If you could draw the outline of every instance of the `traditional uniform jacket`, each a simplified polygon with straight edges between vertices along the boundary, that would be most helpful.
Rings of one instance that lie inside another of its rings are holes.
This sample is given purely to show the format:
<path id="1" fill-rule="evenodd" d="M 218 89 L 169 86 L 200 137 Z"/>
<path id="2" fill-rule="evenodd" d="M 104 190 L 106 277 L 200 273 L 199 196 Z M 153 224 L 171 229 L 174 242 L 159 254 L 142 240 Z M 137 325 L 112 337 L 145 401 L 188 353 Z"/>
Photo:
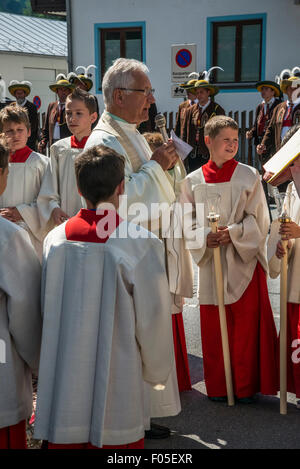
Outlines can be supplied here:
<path id="1" fill-rule="evenodd" d="M 216 184 L 206 184 L 201 168 L 187 176 L 185 185 L 183 186 L 181 199 L 182 203 L 189 202 L 195 207 L 199 203 L 199 208 L 204 210 L 200 217 L 199 222 L 192 227 L 195 230 L 202 230 L 202 236 L 203 242 L 201 247 L 191 238 L 186 237 L 186 244 L 199 268 L 198 294 L 200 305 L 218 305 L 214 274 L 213 249 L 207 248 L 206 243 L 207 234 L 211 231 L 207 218 L 208 213 L 207 198 L 216 193 L 221 195 L 219 226 L 228 226 L 232 243 L 221 248 L 221 254 L 224 284 L 224 304 L 236 303 L 243 294 L 251 281 L 257 262 L 259 262 L 266 273 L 268 269 L 266 251 L 266 241 L 269 225 L 269 214 L 263 190 L 257 170 L 244 164 L 238 163 L 230 181 Z M 188 229 L 187 223 L 184 229 Z"/>
<path id="2" fill-rule="evenodd" d="M 207 121 L 212 117 L 216 115 L 225 115 L 225 111 L 220 105 L 213 101 L 212 100 L 201 115 L 199 109 L 199 104 L 195 104 L 186 110 L 182 126 L 182 139 L 193 147 L 194 151 L 188 157 L 188 163 L 190 167 L 190 170 L 195 170 L 203 164 L 206 163 L 209 158 L 209 151 L 204 142 L 204 127 Z"/>
<path id="3" fill-rule="evenodd" d="M 183 139 L 183 126 L 185 115 L 187 110 L 191 105 L 190 101 L 188 100 L 186 100 L 180 104 L 178 110 L 177 115 L 174 132 L 179 138 Z"/>
<path id="4" fill-rule="evenodd" d="M 37 108 L 35 105 L 26 99 L 26 101 L 23 107 L 27 109 L 28 113 L 28 115 L 31 127 L 31 134 L 29 138 L 28 139 L 27 144 L 31 149 L 35 151 L 36 149 L 38 137 L 39 129 L 38 117 Z"/>
<path id="5" fill-rule="evenodd" d="M 55 443 L 82 443 L 89 442 L 96 446 L 109 445 L 119 445 L 137 441 L 144 437 L 144 398 L 143 379 L 151 386 L 165 383 L 171 370 L 174 358 L 173 353 L 170 310 L 170 297 L 163 259 L 163 247 L 161 241 L 141 228 L 148 238 L 132 239 L 124 236 L 134 225 L 123 220 L 105 243 L 99 243 L 99 237 L 85 242 L 87 229 L 82 229 L 81 242 L 72 232 L 80 232 L 75 224 L 85 219 L 93 232 L 92 223 L 98 219 L 94 211 L 82 210 L 78 215 L 51 231 L 45 240 L 42 285 L 42 304 L 44 325 L 39 375 L 35 437 Z M 153 391 L 159 394 L 164 391 Z"/>
<path id="6" fill-rule="evenodd" d="M 281 99 L 275 97 L 269 109 L 268 114 L 265 114 L 265 103 L 263 102 L 258 105 L 256 109 L 254 122 L 253 126 L 250 130 L 250 139 L 254 138 L 254 145 L 258 145 L 263 137 L 266 130 L 269 124 L 273 114 L 273 112 L 277 105 L 281 103 Z"/>
<path id="7" fill-rule="evenodd" d="M 82 148 L 71 147 L 74 137 L 68 137 L 53 144 L 50 149 L 50 160 L 39 194 L 37 201 L 41 225 L 42 229 L 47 233 L 55 226 L 51 218 L 51 214 L 54 208 L 61 208 L 70 217 L 75 215 L 84 206 L 84 201 L 80 196 L 78 192 L 74 165 L 74 161 L 77 155 L 83 152 Z"/>
<path id="8" fill-rule="evenodd" d="M 65 109 L 60 117 L 58 116 L 58 102 L 56 101 L 49 104 L 47 111 L 45 122 L 44 126 L 41 133 L 41 142 L 46 146 L 48 142 L 50 147 L 53 143 L 53 135 L 55 123 L 56 123 L 59 117 L 60 120 L 60 139 L 62 139 L 72 135 L 67 126 L 65 118 Z"/>
<path id="9" fill-rule="evenodd" d="M 0 328 L 1 350 L 0 373 L 0 428 L 11 426 L 29 417 L 32 412 L 32 371 L 37 372 L 39 360 L 41 333 L 42 328 L 40 306 L 40 283 L 41 267 L 30 241 L 28 234 L 15 224 L 0 217 L 0 303 Z"/>
<path id="10" fill-rule="evenodd" d="M 99 122 L 89 138 L 85 148 L 101 144 L 105 145 L 113 149 L 125 157 L 125 190 L 128 208 L 135 203 L 141 203 L 148 208 L 144 218 L 140 217 L 140 222 L 144 222 L 144 226 L 148 227 L 149 215 L 151 219 L 151 231 L 159 234 L 160 217 L 151 211 L 151 205 L 163 204 L 166 212 L 170 211 L 179 191 L 185 172 L 183 166 L 176 165 L 172 176 L 164 171 L 156 161 L 150 160 L 152 152 L 145 138 L 136 130 L 136 126 L 112 117 L 106 110 L 102 115 Z M 190 255 L 184 247 L 183 238 L 174 239 L 170 237 L 167 241 L 167 253 L 169 289 L 176 297 L 192 297 L 192 267 Z M 175 365 L 173 371 L 163 392 L 159 396 L 151 391 L 151 409 L 149 414 L 153 417 L 168 416 L 178 414 L 181 408 L 179 399 Z M 182 311 L 182 301 L 173 299 L 172 307 L 174 312 Z"/>
<path id="11" fill-rule="evenodd" d="M 263 158 L 268 158 L 274 154 L 280 149 L 281 143 L 281 136 L 283 120 L 287 110 L 287 103 L 288 102 L 284 101 L 277 106 L 274 111 L 268 127 L 266 131 L 263 139 L 261 143 L 266 146 L 266 151 L 264 156 L 263 154 Z M 300 122 L 300 103 L 293 108 L 292 115 L 292 126 Z"/>
<path id="12" fill-rule="evenodd" d="M 16 207 L 23 219 L 24 220 L 17 223 L 29 233 L 31 241 L 39 256 L 41 257 L 43 234 L 41 228 L 37 206 L 37 199 L 40 189 L 48 164 L 48 158 L 41 154 L 30 150 L 27 146 L 18 152 L 24 153 L 27 149 L 29 155 L 25 162 L 9 162 L 9 172 L 6 189 L 0 198 L 0 207 Z"/>
<path id="13" fill-rule="evenodd" d="M 288 302 L 300 304 L 300 238 L 290 240 L 293 246 L 288 251 L 288 279 L 287 283 L 288 287 Z M 281 237 L 279 234 L 279 230 L 280 224 L 278 220 L 274 220 L 271 227 L 271 231 L 268 243 L 268 254 L 270 274 L 271 278 L 275 278 L 280 274 L 281 264 L 281 260 L 276 257 L 276 250 L 277 244 Z M 294 183 L 292 181 L 287 188 L 287 192 L 292 194 L 290 201 L 289 212 L 292 220 L 300 226 L 300 199 L 297 193 Z"/>

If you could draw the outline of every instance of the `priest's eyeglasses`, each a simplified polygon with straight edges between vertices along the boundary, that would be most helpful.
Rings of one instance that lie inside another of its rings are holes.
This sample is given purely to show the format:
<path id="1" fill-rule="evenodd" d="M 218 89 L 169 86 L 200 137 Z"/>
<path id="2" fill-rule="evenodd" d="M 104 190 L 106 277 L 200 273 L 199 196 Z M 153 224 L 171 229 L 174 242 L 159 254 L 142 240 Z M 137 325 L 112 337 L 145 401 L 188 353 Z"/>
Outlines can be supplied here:
<path id="1" fill-rule="evenodd" d="M 135 89 L 123 88 L 119 88 L 120 90 L 131 91 L 137 92 L 141 92 L 145 95 L 144 96 L 148 98 L 149 96 L 154 94 L 155 93 L 155 89 Z"/>

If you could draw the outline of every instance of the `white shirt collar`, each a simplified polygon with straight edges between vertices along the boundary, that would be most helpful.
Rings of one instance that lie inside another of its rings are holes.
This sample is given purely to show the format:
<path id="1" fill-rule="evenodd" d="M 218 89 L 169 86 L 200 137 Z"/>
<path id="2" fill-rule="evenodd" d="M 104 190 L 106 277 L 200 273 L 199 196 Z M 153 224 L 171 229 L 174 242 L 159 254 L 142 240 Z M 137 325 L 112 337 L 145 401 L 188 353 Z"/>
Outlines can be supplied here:
<path id="1" fill-rule="evenodd" d="M 208 102 L 203 106 L 202 107 L 199 103 L 199 108 L 200 108 L 202 112 L 208 107 L 211 102 L 211 98 L 208 98 Z"/>

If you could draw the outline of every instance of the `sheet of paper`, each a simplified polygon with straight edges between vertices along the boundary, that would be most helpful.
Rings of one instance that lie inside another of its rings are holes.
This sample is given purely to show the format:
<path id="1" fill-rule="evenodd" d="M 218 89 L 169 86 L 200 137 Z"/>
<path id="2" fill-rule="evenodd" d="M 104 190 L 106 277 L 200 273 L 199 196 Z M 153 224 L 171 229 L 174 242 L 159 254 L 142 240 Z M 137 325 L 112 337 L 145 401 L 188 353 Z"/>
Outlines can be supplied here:
<path id="1" fill-rule="evenodd" d="M 300 166 L 291 166 L 291 172 L 296 189 L 299 197 L 300 199 Z"/>
<path id="2" fill-rule="evenodd" d="M 262 166 L 266 171 L 274 174 L 274 176 L 267 182 L 271 182 L 299 156 L 300 156 L 300 128 L 281 149 L 269 160 Z"/>
<path id="3" fill-rule="evenodd" d="M 188 155 L 193 149 L 194 148 L 182 140 L 178 137 L 177 136 L 173 130 L 171 130 L 171 132 L 170 136 L 173 141 L 174 144 L 177 152 L 182 161 L 186 160 L 185 159 Z"/>

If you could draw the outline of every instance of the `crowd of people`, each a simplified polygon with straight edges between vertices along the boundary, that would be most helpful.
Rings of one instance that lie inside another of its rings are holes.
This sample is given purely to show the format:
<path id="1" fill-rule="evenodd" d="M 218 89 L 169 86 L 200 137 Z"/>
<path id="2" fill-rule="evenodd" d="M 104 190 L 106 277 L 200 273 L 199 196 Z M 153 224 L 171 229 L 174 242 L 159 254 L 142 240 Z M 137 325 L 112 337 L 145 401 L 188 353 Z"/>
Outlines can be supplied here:
<path id="1" fill-rule="evenodd" d="M 34 136 L 27 103 L 28 83 L 14 83 L 10 89 L 17 101 L 0 110 L 0 325 L 1 350 L 5 352 L 0 361 L 0 449 L 26 448 L 26 420 L 32 415 L 32 375 L 38 378 L 37 405 L 35 410 L 34 437 L 43 441 L 43 449 L 144 448 L 144 439 L 169 438 L 170 430 L 153 422 L 152 418 L 178 415 L 181 411 L 180 392 L 191 390 L 191 385 L 182 312 L 184 299 L 193 296 L 193 261 L 198 267 L 198 285 L 205 384 L 208 398 L 215 402 L 227 400 L 227 395 L 213 257 L 214 249 L 220 247 L 234 394 L 238 402 L 252 403 L 257 393 L 276 395 L 278 390 L 278 339 L 267 287 L 267 275 L 277 276 L 283 251 L 281 237 L 289 241 L 288 342 L 288 389 L 300 399 L 300 364 L 292 361 L 291 344 L 299 340 L 300 300 L 299 274 L 300 244 L 300 217 L 299 156 L 281 177 L 289 196 L 292 221 L 283 226 L 274 221 L 267 244 L 270 220 L 266 197 L 258 170 L 237 161 L 239 127 L 214 100 L 219 88 L 202 75 L 181 85 L 187 92 L 187 100 L 179 107 L 175 133 L 193 148 L 183 164 L 174 140 L 164 142 L 148 115 L 156 111 L 149 71 L 145 64 L 132 59 L 117 59 L 105 73 L 102 84 L 105 108 L 100 118 L 97 100 L 90 92 L 93 83 L 84 75 L 59 76 L 51 88 L 58 96 L 58 101 L 50 103 L 40 141 Z M 265 81 L 256 84 L 264 100 L 257 108 L 255 123 L 246 136 L 255 139 L 258 154 L 268 158 L 300 128 L 296 126 L 300 96 L 300 80 L 292 74 L 279 82 Z M 207 200 L 217 193 L 220 199 L 218 231 L 213 234 L 206 216 L 209 212 Z M 182 223 L 178 226 L 178 207 L 182 208 Z M 281 102 L 282 92 L 287 94 L 288 102 Z M 50 145 L 49 157 L 43 154 Z"/>

